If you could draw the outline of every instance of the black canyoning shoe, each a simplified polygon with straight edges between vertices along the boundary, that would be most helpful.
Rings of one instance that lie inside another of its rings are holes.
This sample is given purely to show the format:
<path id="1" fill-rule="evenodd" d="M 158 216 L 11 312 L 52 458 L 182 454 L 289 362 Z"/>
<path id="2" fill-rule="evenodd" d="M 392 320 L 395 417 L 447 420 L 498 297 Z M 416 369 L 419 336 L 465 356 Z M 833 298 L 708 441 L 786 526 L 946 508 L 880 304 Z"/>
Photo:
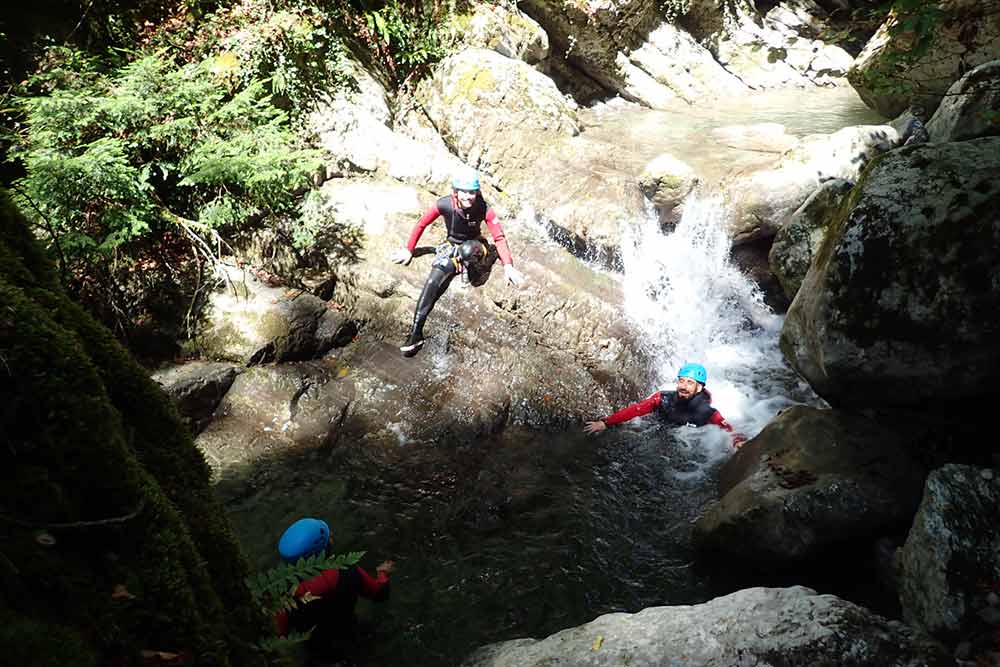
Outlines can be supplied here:
<path id="1" fill-rule="evenodd" d="M 399 348 L 404 357 L 412 357 L 417 354 L 424 344 L 424 339 L 421 337 L 410 336 L 405 344 Z"/>

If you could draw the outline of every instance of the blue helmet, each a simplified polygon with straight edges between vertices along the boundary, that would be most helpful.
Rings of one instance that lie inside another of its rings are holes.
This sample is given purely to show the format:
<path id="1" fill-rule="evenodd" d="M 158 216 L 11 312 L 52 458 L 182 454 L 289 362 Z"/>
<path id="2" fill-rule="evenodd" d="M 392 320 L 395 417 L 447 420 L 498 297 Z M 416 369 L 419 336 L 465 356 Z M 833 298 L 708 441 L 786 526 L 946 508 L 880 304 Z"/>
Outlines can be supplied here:
<path id="1" fill-rule="evenodd" d="M 474 169 L 468 169 L 462 171 L 454 176 L 451 183 L 453 189 L 469 191 L 476 191 L 480 190 L 480 184 L 478 172 Z"/>
<path id="2" fill-rule="evenodd" d="M 323 552 L 329 542 L 330 536 L 330 530 L 328 524 L 322 520 L 311 518 L 304 518 L 296 521 L 286 529 L 279 541 L 278 548 L 281 558 L 286 562 L 294 563 L 301 558 Z"/>
<path id="3" fill-rule="evenodd" d="M 692 379 L 704 386 L 707 382 L 707 372 L 703 365 L 693 363 L 688 363 L 681 367 L 677 375 L 678 379 L 684 377 Z"/>

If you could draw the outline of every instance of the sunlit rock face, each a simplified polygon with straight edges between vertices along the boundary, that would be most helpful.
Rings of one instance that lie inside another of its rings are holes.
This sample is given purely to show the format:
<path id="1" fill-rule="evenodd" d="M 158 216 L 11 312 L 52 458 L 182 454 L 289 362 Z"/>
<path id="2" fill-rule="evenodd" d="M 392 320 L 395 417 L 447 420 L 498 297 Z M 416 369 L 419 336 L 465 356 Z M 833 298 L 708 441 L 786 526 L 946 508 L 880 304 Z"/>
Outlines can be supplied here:
<path id="1" fill-rule="evenodd" d="M 537 64 L 549 55 L 549 40 L 547 34 L 540 25 L 514 6 L 502 4 L 485 4 L 477 6 L 471 15 L 459 16 L 456 20 L 459 24 L 461 43 L 467 47 L 481 48 L 493 50 L 507 57 L 522 60 L 530 64 Z"/>
<path id="2" fill-rule="evenodd" d="M 980 137 L 1000 134 L 1000 124 L 996 118 L 1000 111 L 1000 60 L 995 60 L 975 68 L 952 85 L 932 118 L 927 124 L 927 129 L 933 142 L 961 141 Z"/>
<path id="3" fill-rule="evenodd" d="M 996 520 L 996 511 L 1000 504 L 1000 472 L 992 469 L 958 465 L 947 465 L 929 474 L 925 487 L 924 497 L 906 542 L 898 556 L 900 602 L 907 621 L 943 639 L 985 640 L 1000 627 L 1000 604 L 993 583 L 1000 581 L 1000 526 Z"/>
<path id="4" fill-rule="evenodd" d="M 922 473 L 905 452 L 899 437 L 890 429 L 873 420 L 836 411 L 797 406 L 780 413 L 765 429 L 726 463 L 720 474 L 723 497 L 706 511 L 695 525 L 695 542 L 708 555 L 740 559 L 749 566 L 755 563 L 776 570 L 822 556 L 830 547 L 866 543 L 872 536 L 895 531 L 907 524 L 919 501 Z"/>
<path id="5" fill-rule="evenodd" d="M 624 87 L 626 80 L 616 63 L 620 53 L 639 47 L 653 28 L 661 22 L 657 0 L 524 0 L 518 4 L 519 8 L 539 23 L 549 35 L 553 60 L 563 60 L 573 69 L 583 73 L 606 91 L 617 91 Z"/>
<path id="6" fill-rule="evenodd" d="M 984 395 L 1000 378 L 1000 350 L 996 344 L 999 320 L 989 315 L 1000 310 L 1000 285 L 996 271 L 996 248 L 1000 246 L 1000 220 L 996 206 L 1000 176 L 1000 137 L 899 149 L 876 161 L 851 194 L 849 212 L 832 226 L 790 309 L 781 333 L 781 347 L 787 359 L 821 396 L 834 405 L 870 407 L 874 396 L 880 406 L 927 405 L 925 401 L 946 398 L 952 402 Z"/>
<path id="7" fill-rule="evenodd" d="M 727 203 L 731 211 L 727 229 L 736 243 L 774 236 L 778 229 L 788 223 L 792 215 L 821 184 L 831 179 L 856 180 L 869 161 L 898 142 L 898 132 L 888 125 L 874 126 L 852 126 L 828 135 L 809 135 L 784 154 L 774 167 L 734 178 L 725 185 Z"/>
<path id="8" fill-rule="evenodd" d="M 892 60 L 894 55 L 907 50 L 913 42 L 915 35 L 906 32 L 892 40 L 888 30 L 897 19 L 890 17 L 872 38 L 858 57 L 849 75 L 849 80 L 866 104 L 888 117 L 897 117 L 908 105 L 915 95 L 931 110 L 936 107 L 949 87 L 970 68 L 1000 58 L 1000 13 L 989 3 L 984 3 L 980 0 L 954 0 L 939 3 L 945 14 L 944 18 L 935 28 L 930 49 L 912 65 L 902 68 L 895 66 Z M 899 81 L 914 84 L 912 92 L 898 85 Z M 890 79 L 893 85 L 883 85 Z"/>
<path id="9" fill-rule="evenodd" d="M 421 83 L 417 96 L 429 118 L 451 150 L 463 160 L 502 180 L 505 175 L 525 167 L 554 142 L 579 132 L 574 104 L 562 95 L 551 80 L 522 61 L 508 58 L 494 51 L 479 49 L 468 49 L 447 58 L 438 65 L 432 78 Z"/>
<path id="10" fill-rule="evenodd" d="M 480 648 L 462 663 L 464 667 L 552 666 L 697 665 L 708 667 L 732 667 L 738 665 L 837 665 L 843 667 L 894 665 L 901 667 L 943 666 L 954 663 L 935 642 L 901 623 L 888 620 L 850 602 L 803 587 L 746 589 L 694 606 L 651 607 L 634 614 L 618 613 L 606 614 L 586 624 L 559 632 L 543 639 L 517 639 Z"/>

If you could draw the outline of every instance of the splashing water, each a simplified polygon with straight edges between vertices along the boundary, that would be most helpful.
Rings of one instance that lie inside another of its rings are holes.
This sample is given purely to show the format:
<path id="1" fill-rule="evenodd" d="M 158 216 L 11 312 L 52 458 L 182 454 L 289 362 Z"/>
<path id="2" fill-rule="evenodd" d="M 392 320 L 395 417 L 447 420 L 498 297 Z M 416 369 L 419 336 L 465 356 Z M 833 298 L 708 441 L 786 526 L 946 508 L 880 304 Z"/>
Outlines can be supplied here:
<path id="1" fill-rule="evenodd" d="M 729 261 L 730 241 L 724 230 L 726 211 L 720 195 L 693 194 L 685 201 L 683 218 L 671 234 L 663 234 L 653 216 L 628 231 L 622 248 L 625 271 L 625 311 L 644 333 L 652 354 L 659 358 L 658 388 L 669 389 L 674 385 L 677 369 L 686 362 L 702 363 L 707 369 L 713 404 L 737 430 L 749 436 L 756 435 L 778 411 L 794 403 L 817 403 L 821 402 L 785 362 L 777 345 L 783 318 L 770 311 L 758 287 Z"/>

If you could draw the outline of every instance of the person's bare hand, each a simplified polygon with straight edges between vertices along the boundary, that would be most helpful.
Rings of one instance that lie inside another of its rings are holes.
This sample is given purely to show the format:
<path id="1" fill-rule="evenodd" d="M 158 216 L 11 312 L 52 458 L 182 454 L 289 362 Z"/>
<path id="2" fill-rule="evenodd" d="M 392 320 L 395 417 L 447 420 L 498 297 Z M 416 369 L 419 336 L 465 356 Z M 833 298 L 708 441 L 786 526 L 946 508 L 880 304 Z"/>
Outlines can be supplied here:
<path id="1" fill-rule="evenodd" d="M 376 567 L 376 573 L 383 572 L 387 575 L 391 573 L 395 568 L 395 562 L 391 560 L 387 560 L 382 563 Z"/>
<path id="2" fill-rule="evenodd" d="M 596 421 L 590 421 L 586 422 L 584 427 L 584 431 L 589 434 L 596 434 L 606 430 L 607 426 L 605 422 L 601 420 Z"/>

